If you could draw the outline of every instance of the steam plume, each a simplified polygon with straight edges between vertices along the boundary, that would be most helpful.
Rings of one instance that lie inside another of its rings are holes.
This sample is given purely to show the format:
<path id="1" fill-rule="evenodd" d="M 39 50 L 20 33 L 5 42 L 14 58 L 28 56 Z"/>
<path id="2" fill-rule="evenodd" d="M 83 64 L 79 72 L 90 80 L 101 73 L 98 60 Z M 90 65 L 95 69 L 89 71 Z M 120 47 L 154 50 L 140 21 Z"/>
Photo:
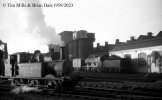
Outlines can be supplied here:
<path id="1" fill-rule="evenodd" d="M 45 21 L 45 14 L 44 16 L 42 9 L 44 8 L 37 7 L 33 8 L 21 7 L 19 8 L 15 7 L 4 7 L 0 6 L 0 29 L 0 39 L 3 41 L 8 43 L 8 47 L 9 53 L 19 52 L 28 51 L 32 52 L 37 49 L 42 49 L 43 51 L 47 51 L 47 47 L 44 45 L 47 45 L 51 43 L 55 44 L 59 44 L 61 43 L 60 38 L 56 33 L 54 28 L 50 26 L 47 25 Z M 27 3 L 31 2 L 40 3 L 40 1 L 38 0 L 31 0 L 33 1 L 27 0 L 4 0 L 6 1 L 1 1 L 6 3 L 9 2 L 22 2 Z"/>

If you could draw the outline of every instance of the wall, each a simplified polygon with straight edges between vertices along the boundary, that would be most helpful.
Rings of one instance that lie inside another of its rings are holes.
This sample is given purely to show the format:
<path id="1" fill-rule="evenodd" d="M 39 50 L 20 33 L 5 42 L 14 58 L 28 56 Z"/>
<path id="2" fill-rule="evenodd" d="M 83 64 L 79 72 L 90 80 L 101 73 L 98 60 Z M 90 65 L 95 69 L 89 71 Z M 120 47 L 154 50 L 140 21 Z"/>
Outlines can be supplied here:
<path id="1" fill-rule="evenodd" d="M 162 46 L 156 46 L 152 47 L 148 47 L 144 48 L 132 49 L 127 50 L 115 51 L 110 51 L 110 55 L 116 55 L 122 57 L 123 59 L 126 54 L 129 55 L 131 55 L 131 61 L 133 68 L 134 71 L 137 72 L 152 72 L 161 73 L 160 68 L 160 66 L 156 66 L 155 68 L 155 63 L 151 60 L 151 64 L 149 64 L 148 59 L 149 59 L 154 59 L 152 58 L 153 57 L 149 58 L 149 54 L 150 56 L 154 50 L 155 51 L 161 52 L 162 50 Z M 138 54 L 140 53 L 146 53 L 146 65 L 139 65 L 139 59 Z M 162 57 L 162 54 L 161 55 Z"/>
<path id="2" fill-rule="evenodd" d="M 73 66 L 74 68 L 78 68 L 82 67 L 81 63 L 81 59 L 80 58 L 76 58 L 74 59 L 73 60 Z"/>
<path id="3" fill-rule="evenodd" d="M 73 41 L 69 43 L 69 58 L 73 58 L 74 56 L 74 41 Z"/>
<path id="4" fill-rule="evenodd" d="M 83 39 L 78 39 L 78 57 L 83 59 L 87 58 L 91 53 L 92 55 L 93 45 L 93 41 L 90 40 L 86 38 L 81 38 Z"/>

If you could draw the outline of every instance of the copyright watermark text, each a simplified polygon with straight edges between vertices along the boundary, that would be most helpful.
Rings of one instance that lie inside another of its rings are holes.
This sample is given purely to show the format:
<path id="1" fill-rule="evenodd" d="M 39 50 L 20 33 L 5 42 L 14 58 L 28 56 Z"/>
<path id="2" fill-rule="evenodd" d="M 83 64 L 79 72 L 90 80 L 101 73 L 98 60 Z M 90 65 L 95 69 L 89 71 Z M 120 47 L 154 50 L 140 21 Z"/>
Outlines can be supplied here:
<path id="1" fill-rule="evenodd" d="M 74 6 L 73 3 L 2 3 L 2 5 L 1 3 L 2 7 L 73 7 Z"/>

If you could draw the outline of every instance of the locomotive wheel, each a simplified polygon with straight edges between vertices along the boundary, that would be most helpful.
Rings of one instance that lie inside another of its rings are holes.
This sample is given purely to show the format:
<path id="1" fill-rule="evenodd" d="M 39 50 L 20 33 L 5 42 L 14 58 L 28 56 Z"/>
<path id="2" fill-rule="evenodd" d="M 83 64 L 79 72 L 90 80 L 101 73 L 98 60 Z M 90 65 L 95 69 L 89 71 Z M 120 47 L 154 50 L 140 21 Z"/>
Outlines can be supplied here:
<path id="1" fill-rule="evenodd" d="M 16 86 L 21 85 L 20 81 L 16 80 L 14 80 L 14 83 Z"/>
<path id="2" fill-rule="evenodd" d="M 59 84 L 55 81 L 57 80 L 48 80 L 46 84 L 47 86 L 47 88 L 52 89 L 55 91 L 58 91 L 59 89 Z M 44 77 L 46 78 L 48 79 L 49 78 L 54 78 L 56 77 L 51 74 L 49 74 Z"/>
<path id="3" fill-rule="evenodd" d="M 38 80 L 29 80 L 29 81 L 28 85 L 31 86 L 35 86 L 39 85 L 39 84 Z"/>

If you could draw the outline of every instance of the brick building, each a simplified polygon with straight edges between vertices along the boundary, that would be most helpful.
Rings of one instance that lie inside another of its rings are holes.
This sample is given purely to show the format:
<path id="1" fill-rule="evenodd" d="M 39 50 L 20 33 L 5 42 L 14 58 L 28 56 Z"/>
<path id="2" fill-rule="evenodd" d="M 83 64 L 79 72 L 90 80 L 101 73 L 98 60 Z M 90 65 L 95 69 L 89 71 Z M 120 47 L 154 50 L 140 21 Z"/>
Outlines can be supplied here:
<path id="1" fill-rule="evenodd" d="M 115 55 L 119 56 L 123 58 L 127 58 L 132 60 L 131 61 L 132 67 L 131 65 L 133 71 L 138 72 L 151 72 L 162 73 L 162 31 L 161 31 L 155 36 L 153 36 L 151 32 L 147 33 L 147 35 L 141 35 L 136 39 L 133 37 L 131 37 L 128 41 L 124 43 L 120 43 L 116 42 L 116 47 L 115 45 L 114 49 L 110 50 L 110 55 Z"/>

